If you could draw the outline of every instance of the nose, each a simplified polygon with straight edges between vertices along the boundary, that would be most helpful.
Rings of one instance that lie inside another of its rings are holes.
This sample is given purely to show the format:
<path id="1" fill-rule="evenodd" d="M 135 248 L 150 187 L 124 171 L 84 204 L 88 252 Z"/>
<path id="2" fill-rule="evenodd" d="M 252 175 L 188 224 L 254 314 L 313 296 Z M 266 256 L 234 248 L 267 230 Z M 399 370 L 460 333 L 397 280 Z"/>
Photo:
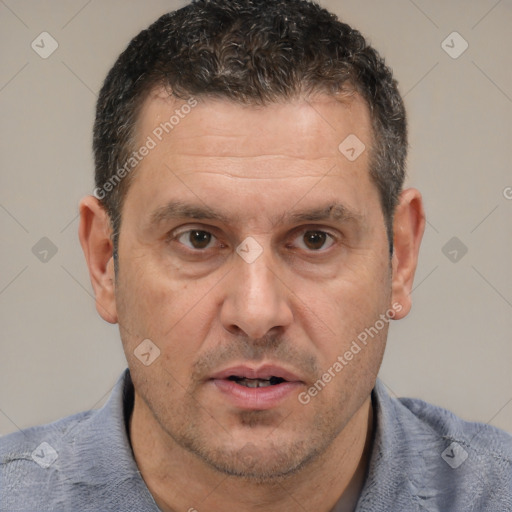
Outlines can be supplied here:
<path id="1" fill-rule="evenodd" d="M 234 269 L 229 273 L 228 280 L 225 284 L 225 296 L 221 311 L 221 322 L 225 329 L 234 334 L 239 335 L 243 333 L 251 339 L 258 339 L 263 337 L 271 331 L 280 331 L 292 323 L 293 315 L 289 301 L 291 293 L 280 277 L 271 259 L 267 255 L 271 249 L 266 249 L 256 260 L 250 263 L 237 255 L 235 257 Z"/>

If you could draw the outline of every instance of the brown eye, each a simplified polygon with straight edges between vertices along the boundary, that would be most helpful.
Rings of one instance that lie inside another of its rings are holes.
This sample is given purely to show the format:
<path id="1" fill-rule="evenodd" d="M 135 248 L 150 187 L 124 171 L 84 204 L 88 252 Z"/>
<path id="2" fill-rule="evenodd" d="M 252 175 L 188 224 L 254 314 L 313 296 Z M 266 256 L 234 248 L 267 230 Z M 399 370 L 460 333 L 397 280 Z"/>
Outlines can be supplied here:
<path id="1" fill-rule="evenodd" d="M 207 248 L 211 242 L 213 238 L 212 234 L 208 232 L 201 230 L 190 230 L 183 233 L 179 236 L 178 240 L 182 243 L 190 248 L 199 250 Z"/>
<path id="2" fill-rule="evenodd" d="M 327 232 L 320 230 L 306 230 L 308 231 L 303 231 L 297 239 L 296 243 L 299 248 L 311 252 L 320 252 L 321 250 L 325 250 L 331 247 L 335 242 L 334 236 Z"/>
<path id="3" fill-rule="evenodd" d="M 307 247 L 312 250 L 317 250 L 321 249 L 324 245 L 327 239 L 327 235 L 325 232 L 317 231 L 307 231 L 304 235 L 304 242 Z"/>

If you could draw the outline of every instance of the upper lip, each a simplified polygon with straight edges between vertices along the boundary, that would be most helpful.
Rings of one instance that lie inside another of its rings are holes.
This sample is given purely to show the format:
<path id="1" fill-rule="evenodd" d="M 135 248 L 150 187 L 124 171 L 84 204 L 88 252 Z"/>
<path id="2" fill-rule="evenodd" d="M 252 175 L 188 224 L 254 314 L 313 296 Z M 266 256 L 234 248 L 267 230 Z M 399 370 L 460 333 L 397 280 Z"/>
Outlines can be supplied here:
<path id="1" fill-rule="evenodd" d="M 246 365 L 241 365 L 230 367 L 213 374 L 210 378 L 213 379 L 226 379 L 232 376 L 251 379 L 269 379 L 272 377 L 276 377 L 291 382 L 303 382 L 300 378 L 292 372 L 287 370 L 280 366 L 272 364 L 267 364 L 257 368 Z"/>

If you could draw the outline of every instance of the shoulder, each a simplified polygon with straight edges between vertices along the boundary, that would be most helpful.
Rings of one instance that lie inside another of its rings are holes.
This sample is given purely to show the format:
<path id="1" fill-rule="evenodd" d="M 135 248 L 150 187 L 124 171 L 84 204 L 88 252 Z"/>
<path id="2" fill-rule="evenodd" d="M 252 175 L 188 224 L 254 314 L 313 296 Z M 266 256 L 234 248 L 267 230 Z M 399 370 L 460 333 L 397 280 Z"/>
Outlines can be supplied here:
<path id="1" fill-rule="evenodd" d="M 512 464 L 512 435 L 491 425 L 482 423 L 466 421 L 448 410 L 431 404 L 419 399 L 409 398 L 401 398 L 396 401 L 415 418 L 416 422 L 433 435 L 446 442 L 452 442 L 458 444 L 462 448 L 471 450 L 476 457 L 482 461 L 486 460 L 497 465 L 510 468 Z M 512 479 L 512 471 L 510 475 Z"/>
<path id="2" fill-rule="evenodd" d="M 26 429 L 0 438 L 0 510 L 9 512 L 22 510 L 57 511 L 79 510 L 83 511 L 158 510 L 139 472 L 132 453 L 126 426 L 126 419 L 133 404 L 133 389 L 127 369 L 117 381 L 106 403 L 100 409 L 84 412 L 61 419 L 53 423 Z"/>
<path id="3" fill-rule="evenodd" d="M 18 459 L 26 459 L 27 453 L 31 461 L 32 459 L 31 454 L 34 448 L 34 442 L 43 442 L 52 443 L 60 446 L 65 439 L 67 434 L 82 423 L 90 418 L 94 411 L 87 411 L 63 418 L 48 424 L 32 427 L 9 434 L 0 437 L 0 464 L 4 465 Z"/>
<path id="4" fill-rule="evenodd" d="M 407 442 L 410 457 L 419 459 L 411 463 L 409 480 L 415 488 L 417 501 L 431 506 L 449 510 L 476 510 L 480 511 L 512 510 L 512 436 L 506 432 L 487 424 L 467 421 L 447 410 L 418 399 L 403 398 L 395 400 L 395 410 L 408 432 L 401 435 Z"/>
<path id="5" fill-rule="evenodd" d="M 96 411 L 88 411 L 61 419 L 49 424 L 33 427 L 0 437 L 0 474 L 2 501 L 2 505 L 16 507 L 19 503 L 9 503 L 9 499 L 22 496 L 27 500 L 24 506 L 30 506 L 31 496 L 38 496 L 38 502 L 42 500 L 50 488 L 49 483 L 56 483 L 62 474 L 63 468 L 68 476 L 72 476 L 74 468 L 69 466 L 69 454 L 74 450 L 73 440 L 84 427 Z"/>
<path id="6" fill-rule="evenodd" d="M 376 413 L 376 426 L 372 457 L 365 496 L 361 500 L 361 510 L 416 510 L 485 511 L 512 510 L 512 435 L 487 424 L 466 421 L 447 410 L 418 399 L 410 398 L 394 398 L 389 395 L 383 383 L 378 380 L 372 396 Z M 376 496 L 379 502 L 387 505 L 375 508 Z"/>

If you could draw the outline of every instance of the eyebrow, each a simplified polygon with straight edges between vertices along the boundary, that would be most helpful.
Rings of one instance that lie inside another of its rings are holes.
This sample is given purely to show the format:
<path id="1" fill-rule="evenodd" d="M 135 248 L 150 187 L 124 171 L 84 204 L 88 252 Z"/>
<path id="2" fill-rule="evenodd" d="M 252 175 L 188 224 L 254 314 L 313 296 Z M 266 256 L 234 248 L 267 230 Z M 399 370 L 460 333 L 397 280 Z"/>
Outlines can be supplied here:
<path id="1" fill-rule="evenodd" d="M 167 204 L 157 209 L 150 215 L 150 226 L 157 226 L 162 223 L 177 219 L 186 218 L 201 220 L 216 220 L 227 224 L 229 218 L 219 212 L 215 212 L 206 206 L 195 205 L 181 201 L 172 201 Z"/>
<path id="2" fill-rule="evenodd" d="M 280 224 L 287 223 L 291 224 L 301 222 L 335 221 L 339 223 L 350 222 L 362 222 L 364 216 L 359 213 L 351 210 L 343 204 L 339 202 L 331 202 L 328 205 L 316 208 L 299 210 L 287 212 L 271 220 L 273 226 Z M 156 209 L 150 216 L 149 223 L 150 227 L 157 227 L 161 224 L 178 219 L 211 220 L 217 221 L 228 225 L 232 220 L 231 218 L 221 212 L 213 210 L 205 205 L 201 205 L 189 203 L 177 200 Z"/>
<path id="3" fill-rule="evenodd" d="M 280 220 L 292 222 L 317 221 L 322 221 L 333 220 L 337 222 L 359 221 L 363 221 L 363 216 L 359 213 L 352 211 L 343 204 L 338 202 L 334 202 L 326 206 L 318 208 L 287 213 L 282 216 Z"/>

